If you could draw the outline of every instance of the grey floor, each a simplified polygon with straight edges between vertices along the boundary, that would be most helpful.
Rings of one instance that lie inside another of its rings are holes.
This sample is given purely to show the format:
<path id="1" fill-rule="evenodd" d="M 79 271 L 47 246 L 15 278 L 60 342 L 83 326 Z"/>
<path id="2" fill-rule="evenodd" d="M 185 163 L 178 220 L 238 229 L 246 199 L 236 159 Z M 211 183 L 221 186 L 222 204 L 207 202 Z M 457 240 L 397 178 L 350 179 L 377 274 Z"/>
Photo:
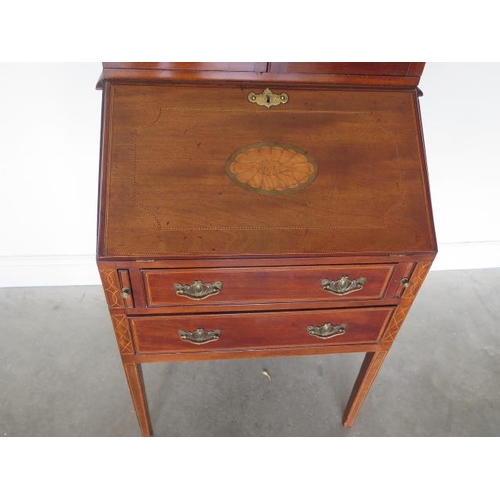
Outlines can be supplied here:
<path id="1" fill-rule="evenodd" d="M 500 269 L 431 272 L 420 293 L 352 429 L 341 428 L 341 417 L 363 356 L 358 354 L 269 359 L 157 364 L 144 365 L 145 381 L 154 433 L 158 436 L 500 436 L 500 429 Z M 99 286 L 0 289 L 0 436 L 138 436 L 139 432 L 117 350 L 102 290 Z M 271 380 L 262 374 L 264 369 L 270 374 Z"/>

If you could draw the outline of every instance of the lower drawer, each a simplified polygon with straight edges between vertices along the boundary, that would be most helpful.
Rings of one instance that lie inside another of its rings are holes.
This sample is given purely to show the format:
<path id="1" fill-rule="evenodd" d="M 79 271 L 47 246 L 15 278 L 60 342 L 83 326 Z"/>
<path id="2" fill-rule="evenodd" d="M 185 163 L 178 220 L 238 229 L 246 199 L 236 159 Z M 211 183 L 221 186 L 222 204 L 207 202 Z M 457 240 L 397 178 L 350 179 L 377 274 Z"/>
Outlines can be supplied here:
<path id="1" fill-rule="evenodd" d="M 374 343 L 379 339 L 393 311 L 393 307 L 377 307 L 375 308 L 363 308 L 283 312 L 158 316 L 143 316 L 130 318 L 135 351 L 142 354 L 249 349 L 347 344 Z"/>

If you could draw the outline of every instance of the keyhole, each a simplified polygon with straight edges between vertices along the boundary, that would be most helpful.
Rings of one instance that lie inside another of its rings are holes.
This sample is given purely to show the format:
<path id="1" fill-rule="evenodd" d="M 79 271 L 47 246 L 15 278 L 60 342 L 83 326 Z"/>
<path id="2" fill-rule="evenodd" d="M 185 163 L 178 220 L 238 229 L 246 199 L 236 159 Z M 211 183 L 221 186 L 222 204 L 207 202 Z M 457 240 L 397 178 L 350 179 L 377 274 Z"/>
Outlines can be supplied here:
<path id="1" fill-rule="evenodd" d="M 271 99 L 269 95 L 267 95 L 266 97 L 266 101 L 269 105 L 271 103 Z"/>

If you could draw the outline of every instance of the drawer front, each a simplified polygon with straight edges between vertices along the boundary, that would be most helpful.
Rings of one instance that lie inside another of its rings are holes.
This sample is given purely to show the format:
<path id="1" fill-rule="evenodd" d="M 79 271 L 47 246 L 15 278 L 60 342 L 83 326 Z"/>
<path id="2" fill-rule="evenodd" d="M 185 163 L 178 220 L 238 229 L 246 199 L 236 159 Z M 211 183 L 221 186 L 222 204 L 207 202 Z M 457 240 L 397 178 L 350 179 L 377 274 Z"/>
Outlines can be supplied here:
<path id="1" fill-rule="evenodd" d="M 382 264 L 361 266 L 318 266 L 259 268 L 239 268 L 180 270 L 143 270 L 147 306 L 152 307 L 216 305 L 221 304 L 228 305 L 322 301 L 382 299 L 395 268 L 396 264 Z"/>
<path id="2" fill-rule="evenodd" d="M 199 351 L 210 351 L 269 348 L 373 343 L 379 339 L 394 309 L 390 307 L 342 309 L 311 311 L 229 314 L 186 315 L 146 317 L 130 317 L 134 342 L 137 353 L 147 354 L 160 353 L 175 353 Z"/>

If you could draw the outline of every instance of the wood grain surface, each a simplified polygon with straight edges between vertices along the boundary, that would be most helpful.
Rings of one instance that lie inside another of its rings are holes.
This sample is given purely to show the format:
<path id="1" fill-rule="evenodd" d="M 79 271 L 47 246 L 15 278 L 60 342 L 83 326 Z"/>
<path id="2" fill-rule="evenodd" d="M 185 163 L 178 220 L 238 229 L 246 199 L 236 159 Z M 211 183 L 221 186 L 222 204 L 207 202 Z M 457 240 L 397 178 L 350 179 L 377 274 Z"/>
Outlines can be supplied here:
<path id="1" fill-rule="evenodd" d="M 190 87 L 141 87 L 120 85 L 112 90 L 112 119 L 106 188 L 102 201 L 105 211 L 99 255 L 109 257 L 172 256 L 339 255 L 343 254 L 424 252 L 436 249 L 429 207 L 425 165 L 418 137 L 420 133 L 414 91 L 325 91 L 289 90 L 289 102 L 277 109 L 267 109 L 251 103 L 246 99 L 248 88 L 201 89 Z M 226 172 L 226 163 L 233 153 L 246 145 L 267 141 L 286 142 L 306 151 L 318 165 L 317 177 L 307 188 L 287 195 L 265 196 L 243 189 L 232 181 Z"/>
<path id="2" fill-rule="evenodd" d="M 281 267 L 229 268 L 194 270 L 147 270 L 143 271 L 148 306 L 153 307 L 173 305 L 182 305 L 200 307 L 215 304 L 225 304 L 229 306 L 237 304 L 273 304 L 280 303 L 322 301 L 329 303 L 343 301 L 355 302 L 359 300 L 376 299 L 383 298 L 390 279 L 395 269 L 394 265 L 382 265 L 351 266 L 303 266 L 299 268 L 285 266 Z M 222 287 L 218 294 L 209 296 L 201 301 L 195 301 L 185 296 L 176 294 L 175 284 L 190 284 L 199 279 L 204 283 L 222 282 Z M 322 288 L 322 279 L 339 280 L 345 276 L 353 280 L 364 279 L 362 287 L 343 295 L 336 295 Z"/>
<path id="3" fill-rule="evenodd" d="M 237 349 L 253 349 L 264 348 L 320 346 L 377 342 L 394 308 L 381 307 L 377 308 L 341 309 L 291 312 L 277 312 L 234 314 L 182 315 L 145 317 L 131 317 L 131 327 L 136 351 L 140 354 L 164 353 L 201 352 Z M 208 343 L 197 345 L 180 339 L 179 330 L 192 332 L 202 328 L 208 331 L 221 330 L 220 339 Z M 346 324 L 346 330 L 344 334 L 327 339 L 318 338 L 308 333 L 308 326 L 320 327 L 329 322 L 334 326 Z"/>
<path id="4" fill-rule="evenodd" d="M 104 62 L 103 71 L 97 87 L 102 88 L 105 82 L 130 82 L 157 83 L 183 81 L 198 83 L 251 81 L 264 83 L 277 83 L 282 82 L 307 85 L 323 85 L 405 87 L 417 87 L 424 67 L 424 63 L 399 62 L 344 62 L 340 63 L 318 62 L 297 63 L 285 62 L 178 62 Z"/>

